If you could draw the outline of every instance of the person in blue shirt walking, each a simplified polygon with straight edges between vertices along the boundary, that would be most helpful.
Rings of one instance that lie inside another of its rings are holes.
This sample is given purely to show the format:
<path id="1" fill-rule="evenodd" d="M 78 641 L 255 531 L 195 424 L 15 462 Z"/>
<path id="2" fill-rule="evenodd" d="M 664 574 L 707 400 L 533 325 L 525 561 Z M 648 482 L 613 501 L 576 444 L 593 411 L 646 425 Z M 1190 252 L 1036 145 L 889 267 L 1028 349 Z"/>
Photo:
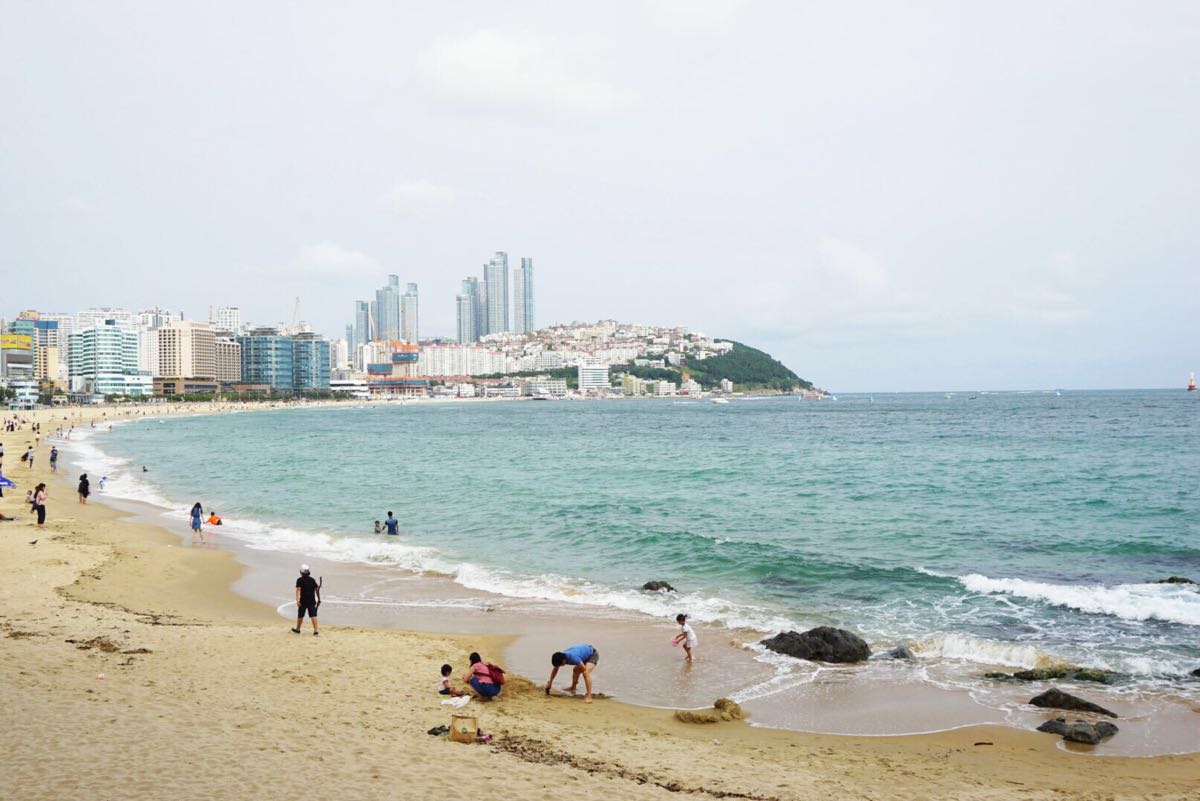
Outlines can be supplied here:
<path id="1" fill-rule="evenodd" d="M 573 665 L 572 681 L 567 690 L 572 694 L 576 693 L 579 680 L 582 675 L 586 690 L 584 702 L 591 703 L 593 694 L 592 673 L 598 662 L 598 651 L 590 644 L 575 644 L 563 651 L 553 653 L 551 659 L 553 669 L 549 679 L 545 686 L 545 693 L 549 695 L 554 681 L 560 668 L 565 664 Z"/>
<path id="2" fill-rule="evenodd" d="M 388 511 L 386 520 L 384 521 L 386 528 L 386 533 L 389 535 L 398 535 L 398 520 L 393 515 L 393 511 Z"/>

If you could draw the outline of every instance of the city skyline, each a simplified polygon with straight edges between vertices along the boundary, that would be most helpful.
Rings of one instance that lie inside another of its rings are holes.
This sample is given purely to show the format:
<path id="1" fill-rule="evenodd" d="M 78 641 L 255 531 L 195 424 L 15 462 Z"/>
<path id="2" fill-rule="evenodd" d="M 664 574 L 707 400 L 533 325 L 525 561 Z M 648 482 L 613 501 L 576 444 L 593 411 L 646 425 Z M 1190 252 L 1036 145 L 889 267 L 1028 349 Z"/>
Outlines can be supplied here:
<path id="1" fill-rule="evenodd" d="M 338 14 L 301 1 L 288 9 L 295 36 L 276 38 L 273 13 L 249 14 L 232 28 L 217 14 L 168 5 L 132 12 L 79 3 L 63 14 L 44 4 L 14 4 L 0 33 L 0 96 L 8 122 L 0 158 L 0 260 L 5 296 L 35 308 L 67 309 L 114 302 L 145 309 L 163 303 L 202 319 L 200 298 L 219 297 L 235 286 L 243 320 L 290 320 L 295 296 L 313 329 L 339 337 L 355 301 L 396 273 L 421 288 L 420 332 L 455 337 L 461 280 L 498 243 L 554 266 L 537 284 L 541 321 L 615 318 L 681 324 L 760 346 L 802 373 L 840 390 L 1172 386 L 1200 365 L 1200 272 L 1191 264 L 1200 236 L 1189 220 L 1200 173 L 1200 115 L 1188 77 L 1200 70 L 1200 36 L 1192 3 L 1166 2 L 1135 10 L 1117 3 L 971 6 L 954 13 L 873 2 L 868 9 L 781 3 L 634 3 L 612 18 L 521 2 L 464 16 L 449 8 L 363 4 Z"/>

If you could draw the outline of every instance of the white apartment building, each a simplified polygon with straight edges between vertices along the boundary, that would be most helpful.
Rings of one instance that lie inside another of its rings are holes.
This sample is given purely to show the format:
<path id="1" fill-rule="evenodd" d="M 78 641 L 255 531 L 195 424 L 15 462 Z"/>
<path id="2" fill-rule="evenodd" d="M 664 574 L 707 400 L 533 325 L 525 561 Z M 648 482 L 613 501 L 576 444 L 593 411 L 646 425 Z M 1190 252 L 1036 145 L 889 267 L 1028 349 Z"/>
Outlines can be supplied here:
<path id="1" fill-rule="evenodd" d="M 215 378 L 217 371 L 215 330 L 211 324 L 185 320 L 180 320 L 166 324 L 157 330 L 158 349 L 156 375 L 161 376 L 192 378 Z"/>
<path id="2" fill-rule="evenodd" d="M 432 377 L 445 376 L 463 376 L 486 375 L 506 372 L 508 360 L 503 352 L 475 345 L 426 345 L 421 348 L 418 369 L 419 374 Z"/>
<path id="3" fill-rule="evenodd" d="M 611 384 L 609 374 L 609 368 L 608 364 L 580 363 L 577 368 L 578 388 L 580 392 L 586 394 L 594 392 L 606 393 Z"/>
<path id="4" fill-rule="evenodd" d="M 240 307 L 234 306 L 222 306 L 217 308 L 215 323 L 218 331 L 231 333 L 235 335 L 241 333 L 241 322 Z"/>
<path id="5" fill-rule="evenodd" d="M 702 386 L 696 381 L 694 379 L 688 378 L 681 383 L 680 390 L 680 394 L 692 396 L 698 396 L 702 394 Z"/>
<path id="6" fill-rule="evenodd" d="M 670 381 L 660 380 L 661 381 L 652 382 L 654 386 L 654 394 L 660 396 L 673 396 L 677 394 L 677 387 L 675 383 Z"/>
<path id="7" fill-rule="evenodd" d="M 70 335 L 69 373 L 71 390 L 96 395 L 150 396 L 153 384 L 150 375 L 139 371 L 137 366 L 138 344 L 136 332 L 111 320 L 78 329 Z"/>

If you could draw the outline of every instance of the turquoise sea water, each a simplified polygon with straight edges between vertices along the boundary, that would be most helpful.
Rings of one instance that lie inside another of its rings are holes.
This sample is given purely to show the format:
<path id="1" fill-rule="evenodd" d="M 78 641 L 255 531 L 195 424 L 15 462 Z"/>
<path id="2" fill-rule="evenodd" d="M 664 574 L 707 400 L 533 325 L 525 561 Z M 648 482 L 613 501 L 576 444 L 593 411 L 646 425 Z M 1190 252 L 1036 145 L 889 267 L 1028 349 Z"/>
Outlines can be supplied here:
<path id="1" fill-rule="evenodd" d="M 790 398 L 737 400 L 727 405 L 664 400 L 437 404 L 302 410 L 137 421 L 91 439 L 112 459 L 91 455 L 115 492 L 184 510 L 196 499 L 228 519 L 230 533 L 254 547 L 442 573 L 475 590 L 665 615 L 684 608 L 700 621 L 763 633 L 827 623 L 858 630 L 876 647 L 911 642 L 921 657 L 1028 666 L 1053 658 L 1118 670 L 1151 685 L 1200 666 L 1200 594 L 1190 587 L 1146 583 L 1169 575 L 1200 576 L 1200 399 L 1175 391 L 858 396 L 818 402 Z M 402 521 L 401 539 L 375 536 L 371 525 L 391 508 Z M 636 591 L 648 579 L 668 579 L 682 592 L 671 598 Z"/>

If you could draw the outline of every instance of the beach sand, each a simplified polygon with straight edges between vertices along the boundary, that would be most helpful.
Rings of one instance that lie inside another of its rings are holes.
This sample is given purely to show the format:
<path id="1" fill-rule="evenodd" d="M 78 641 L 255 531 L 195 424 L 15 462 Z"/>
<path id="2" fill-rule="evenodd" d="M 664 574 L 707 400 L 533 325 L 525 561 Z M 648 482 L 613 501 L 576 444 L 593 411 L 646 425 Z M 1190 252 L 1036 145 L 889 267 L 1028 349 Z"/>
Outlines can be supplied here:
<path id="1" fill-rule="evenodd" d="M 44 439 L 33 471 L 19 464 L 28 429 L 0 437 L 7 449 L 4 471 L 21 485 L 0 501 L 0 511 L 18 521 L 0 523 L 0 557 L 7 568 L 0 590 L 0 741 L 7 763 L 0 775 L 0 799 L 146 798 L 150 799 L 315 797 L 322 798 L 671 798 L 682 792 L 698 798 L 1024 798 L 1193 798 L 1200 783 L 1200 754 L 1147 758 L 1097 757 L 1067 751 L 1054 736 L 997 727 L 975 727 L 909 737 L 834 737 L 754 728 L 742 722 L 702 725 L 678 723 L 669 712 L 600 699 L 589 707 L 577 699 L 544 696 L 538 686 L 512 675 L 499 701 L 466 707 L 495 738 L 490 744 L 462 744 L 425 734 L 451 717 L 434 692 L 440 664 L 450 662 L 460 677 L 471 649 L 494 661 L 506 643 L 498 636 L 450 636 L 325 625 L 322 636 L 293 635 L 272 609 L 230 591 L 242 569 L 227 552 L 181 545 L 178 534 L 141 524 L 100 503 L 77 504 L 73 475 L 49 476 Z M 22 500 L 31 480 L 49 484 L 48 526 L 38 531 Z M 39 411 L 46 434 L 57 425 Z"/>

